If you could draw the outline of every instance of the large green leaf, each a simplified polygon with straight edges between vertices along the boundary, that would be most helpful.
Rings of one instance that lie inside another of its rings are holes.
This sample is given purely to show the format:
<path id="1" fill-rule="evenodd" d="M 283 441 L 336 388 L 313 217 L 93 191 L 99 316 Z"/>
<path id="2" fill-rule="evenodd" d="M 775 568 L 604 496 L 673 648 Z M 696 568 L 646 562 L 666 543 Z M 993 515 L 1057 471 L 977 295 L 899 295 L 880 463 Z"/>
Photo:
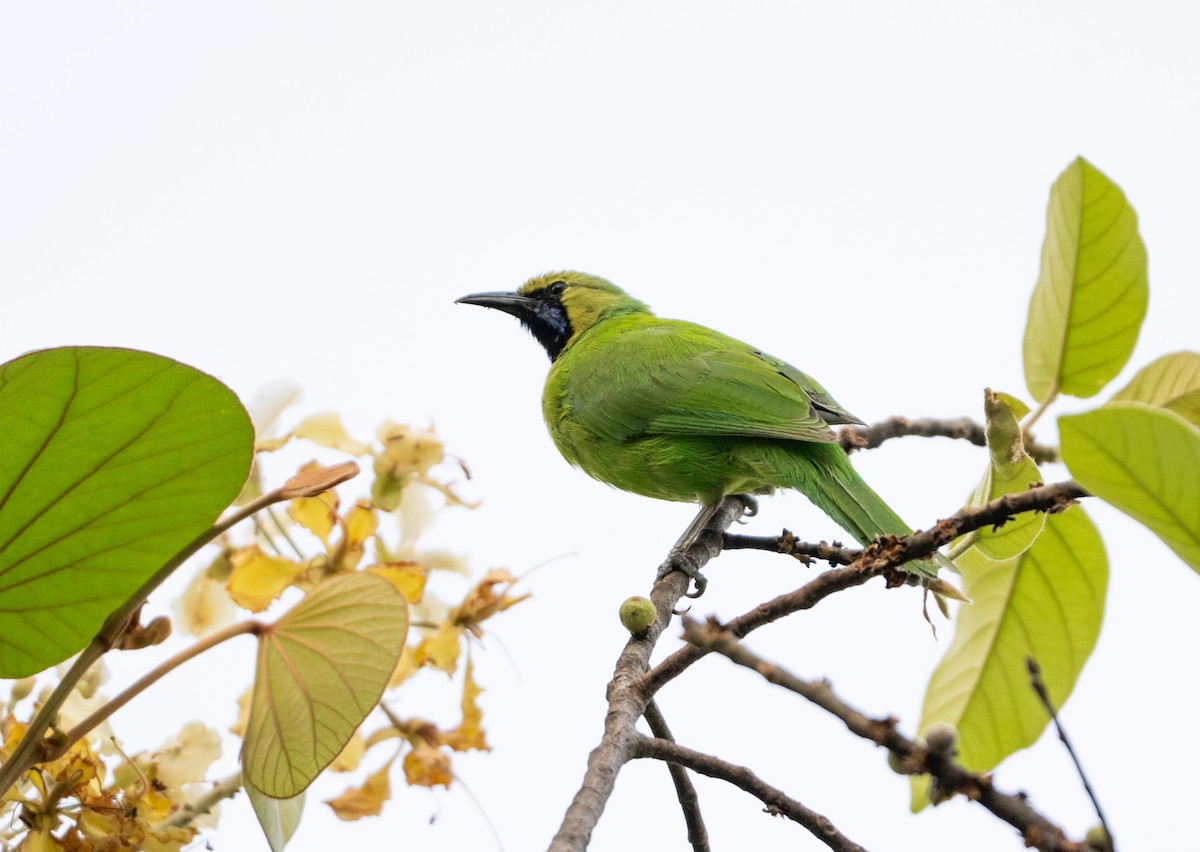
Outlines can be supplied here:
<path id="1" fill-rule="evenodd" d="M 336 576 L 319 585 L 261 636 L 250 712 L 243 750 L 243 770 L 249 783 L 271 798 L 291 798 L 301 793 L 338 754 L 381 697 L 403 648 L 408 628 L 407 601 L 392 582 L 370 571 Z"/>
<path id="2" fill-rule="evenodd" d="M 1060 417 L 1059 426 L 1063 459 L 1073 475 L 1085 488 L 1150 528 L 1191 567 L 1200 572 L 1200 430 L 1175 413 L 1134 402 L 1116 402 L 1082 414 Z"/>
<path id="3" fill-rule="evenodd" d="M 103 348 L 64 348 L 34 352 L 0 366 L 0 611 L 0 677 L 13 678 L 35 673 L 76 653 L 95 635 L 107 616 L 180 549 L 205 530 L 236 496 L 248 473 L 253 443 L 253 426 L 235 395 L 216 379 L 165 357 L 132 350 Z"/>
<path id="4" fill-rule="evenodd" d="M 1113 396 L 1112 401 L 1126 401 L 1141 402 L 1173 411 L 1195 425 L 1200 426 L 1200 352 L 1182 351 L 1162 356 L 1138 372 L 1127 386 Z"/>
<path id="5" fill-rule="evenodd" d="M 988 771 L 1010 754 L 1035 742 L 1049 720 L 1031 686 L 1024 659 L 1032 654 L 1039 663 L 1052 701 L 1059 707 L 1066 701 L 1097 639 L 1103 615 L 1108 575 L 1107 559 L 1099 534 L 1081 507 L 1048 517 L 1041 535 L 1021 556 L 995 563 L 970 550 L 957 561 L 971 605 L 960 607 L 953 641 L 931 677 L 923 706 L 920 731 L 939 721 L 959 729 L 959 758 L 968 768 Z M 927 805 L 928 776 L 913 778 L 913 810 Z"/>
<path id="6" fill-rule="evenodd" d="M 302 817 L 305 799 L 304 792 L 292 798 L 280 799 L 268 797 L 243 778 L 243 785 L 253 809 L 266 837 L 272 852 L 282 852 L 298 827 Z"/>
<path id="7" fill-rule="evenodd" d="M 1042 481 L 1042 476 L 1036 464 L 1026 451 L 1017 418 L 1029 411 L 1020 401 L 986 388 L 984 397 L 985 419 L 985 435 L 989 451 L 989 464 L 981 482 L 968 504 L 978 506 L 1008 494 L 1026 491 L 1029 487 Z M 980 553 L 993 560 L 1009 559 L 1020 554 L 1033 543 L 1042 530 L 1045 520 L 1044 513 L 1026 512 L 995 529 L 978 530 L 975 546 Z"/>
<path id="8" fill-rule="evenodd" d="M 1147 254 L 1137 228 L 1137 216 L 1118 186 L 1080 156 L 1059 176 L 1051 190 L 1039 277 L 1031 299 L 1024 341 L 1025 376 L 1032 397 L 1042 401 L 1055 389 L 1080 398 L 1094 395 L 1121 370 L 1132 352 L 1148 305 Z"/>

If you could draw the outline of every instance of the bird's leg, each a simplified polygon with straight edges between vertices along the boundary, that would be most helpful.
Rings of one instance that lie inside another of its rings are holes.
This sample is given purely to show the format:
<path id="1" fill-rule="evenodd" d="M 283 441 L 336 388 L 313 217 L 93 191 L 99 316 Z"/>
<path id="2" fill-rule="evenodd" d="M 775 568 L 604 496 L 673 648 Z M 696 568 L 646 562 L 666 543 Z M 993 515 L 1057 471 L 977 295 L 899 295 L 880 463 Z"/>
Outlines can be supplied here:
<path id="1" fill-rule="evenodd" d="M 686 593 L 688 597 L 696 598 L 702 595 L 707 585 L 707 580 L 695 565 L 686 555 L 686 551 L 692 546 L 719 508 L 721 500 L 709 505 L 703 505 L 696 516 L 673 546 L 658 571 L 656 579 L 661 579 L 674 570 L 680 570 L 695 583 L 695 591 Z"/>

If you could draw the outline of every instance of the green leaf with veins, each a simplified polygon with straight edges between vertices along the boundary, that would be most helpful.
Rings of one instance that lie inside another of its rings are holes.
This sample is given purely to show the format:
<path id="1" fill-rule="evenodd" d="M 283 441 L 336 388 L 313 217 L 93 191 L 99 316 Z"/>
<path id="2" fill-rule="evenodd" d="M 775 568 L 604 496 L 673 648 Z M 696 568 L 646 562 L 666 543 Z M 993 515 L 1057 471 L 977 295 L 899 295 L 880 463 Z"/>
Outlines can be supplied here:
<path id="1" fill-rule="evenodd" d="M 1058 419 L 1063 458 L 1074 478 L 1092 493 L 1136 519 L 1158 535 L 1188 565 L 1200 572 L 1200 430 L 1176 413 L 1135 402 L 1114 402 L 1092 411 Z"/>
<path id="2" fill-rule="evenodd" d="M 1137 227 L 1137 217 L 1120 188 L 1080 156 L 1059 176 L 1051 190 L 1039 275 L 1030 303 L 1024 341 L 1025 376 L 1032 397 L 1042 402 L 1055 390 L 1078 397 L 1091 397 L 1120 372 L 1133 350 L 1146 310 L 1148 298 L 1147 254 Z"/>
<path id="3" fill-rule="evenodd" d="M 205 531 L 236 496 L 247 476 L 253 448 L 253 427 L 236 395 L 214 378 L 166 357 L 128 349 L 76 347 L 37 351 L 0 366 L 0 618 L 0 679 L 34 674 L 80 651 L 99 630 L 106 618 L 185 545 Z"/>
<path id="4" fill-rule="evenodd" d="M 925 697 L 919 730 L 923 733 L 932 723 L 946 723 L 959 729 L 959 760 L 971 770 L 989 771 L 1008 755 L 1035 742 L 1049 720 L 1029 681 L 1024 658 L 1034 656 L 1040 665 L 1049 694 L 1056 707 L 1063 706 L 1096 642 L 1102 622 L 1109 567 L 1098 531 L 1080 506 L 1047 517 L 1044 530 L 1031 547 L 1017 557 L 1000 562 L 990 561 L 971 549 L 956 561 L 964 580 L 964 591 L 974 602 L 959 608 L 953 640 L 933 673 Z M 928 775 L 912 778 L 912 809 L 919 810 L 927 804 Z"/>
<path id="5" fill-rule="evenodd" d="M 249 717 L 243 751 L 243 771 L 248 782 L 270 798 L 290 798 L 300 794 L 339 753 L 378 702 L 400 656 L 408 631 L 407 601 L 393 583 L 372 571 L 339 575 L 324 581 L 261 635 Z"/>

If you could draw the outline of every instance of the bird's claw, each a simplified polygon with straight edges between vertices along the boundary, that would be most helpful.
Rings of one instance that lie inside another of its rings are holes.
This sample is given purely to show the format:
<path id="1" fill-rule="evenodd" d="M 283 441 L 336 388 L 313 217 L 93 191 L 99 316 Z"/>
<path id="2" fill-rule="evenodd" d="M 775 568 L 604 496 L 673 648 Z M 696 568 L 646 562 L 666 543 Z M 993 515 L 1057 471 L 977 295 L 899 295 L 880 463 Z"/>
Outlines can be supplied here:
<path id="1" fill-rule="evenodd" d="M 685 574 L 691 581 L 690 585 L 694 584 L 695 589 L 685 592 L 686 597 L 695 599 L 703 594 L 707 585 L 707 579 L 689 558 L 683 554 L 671 553 L 658 569 L 656 580 L 662 579 L 673 571 L 678 570 Z"/>
<path id="2" fill-rule="evenodd" d="M 742 517 L 738 519 L 740 523 L 745 523 L 745 519 L 753 517 L 757 515 L 759 510 L 758 501 L 754 496 L 747 494 L 740 495 L 740 499 L 744 502 L 744 508 Z"/>

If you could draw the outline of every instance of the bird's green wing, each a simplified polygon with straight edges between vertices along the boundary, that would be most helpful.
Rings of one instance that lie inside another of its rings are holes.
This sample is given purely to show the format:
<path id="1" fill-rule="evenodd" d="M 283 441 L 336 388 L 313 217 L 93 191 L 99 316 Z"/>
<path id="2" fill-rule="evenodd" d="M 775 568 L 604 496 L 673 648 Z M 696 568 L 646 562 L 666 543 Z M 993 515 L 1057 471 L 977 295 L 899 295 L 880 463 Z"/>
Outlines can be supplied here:
<path id="1" fill-rule="evenodd" d="M 653 324 L 624 328 L 603 346 L 603 358 L 585 359 L 589 366 L 573 365 L 574 371 L 591 373 L 585 381 L 573 381 L 574 388 L 588 391 L 568 401 L 574 416 L 596 433 L 617 440 L 656 435 L 768 437 L 815 442 L 831 442 L 837 439 L 828 424 L 861 422 L 839 405 L 818 383 L 794 367 L 710 329 L 680 321 L 656 320 Z"/>

